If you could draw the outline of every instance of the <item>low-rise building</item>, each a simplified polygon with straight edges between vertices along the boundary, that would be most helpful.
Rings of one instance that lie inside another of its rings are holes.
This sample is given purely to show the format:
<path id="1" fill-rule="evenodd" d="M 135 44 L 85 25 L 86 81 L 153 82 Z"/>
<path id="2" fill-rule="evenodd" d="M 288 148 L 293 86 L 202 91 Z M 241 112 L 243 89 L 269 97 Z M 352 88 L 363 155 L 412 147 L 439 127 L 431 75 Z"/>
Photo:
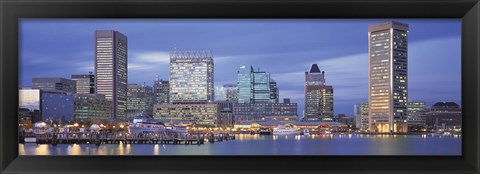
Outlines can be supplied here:
<path id="1" fill-rule="evenodd" d="M 74 117 L 75 121 L 81 121 L 79 122 L 90 121 L 96 121 L 105 120 L 112 117 L 112 112 L 111 108 L 112 102 L 106 99 L 105 95 L 99 94 L 84 94 L 78 93 L 74 95 Z"/>
<path id="2" fill-rule="evenodd" d="M 159 104 L 155 105 L 154 110 L 154 119 L 158 119 L 181 120 L 188 120 L 192 122 L 196 125 L 200 125 L 217 126 L 217 119 L 219 114 L 218 105 L 213 103 L 211 104 Z"/>
<path id="3" fill-rule="evenodd" d="M 436 129 L 457 130 L 461 129 L 462 125 L 462 111 L 459 105 L 454 102 L 438 102 L 433 105 L 431 109 L 427 112 L 426 117 L 426 122 L 427 128 L 432 129 Z"/>

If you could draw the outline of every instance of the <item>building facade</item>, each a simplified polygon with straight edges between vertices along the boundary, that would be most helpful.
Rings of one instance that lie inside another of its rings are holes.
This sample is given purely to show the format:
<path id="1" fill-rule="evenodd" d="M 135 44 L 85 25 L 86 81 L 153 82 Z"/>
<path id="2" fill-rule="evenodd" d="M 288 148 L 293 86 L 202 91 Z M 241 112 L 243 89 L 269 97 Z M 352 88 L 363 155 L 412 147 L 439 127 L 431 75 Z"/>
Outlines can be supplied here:
<path id="1" fill-rule="evenodd" d="M 95 74 L 94 76 L 91 72 L 90 74 L 77 75 L 73 75 L 71 76 L 72 80 L 76 82 L 76 93 L 81 94 L 94 94 L 95 92 Z"/>
<path id="2" fill-rule="evenodd" d="M 426 114 L 426 124 L 427 128 L 437 130 L 450 131 L 454 130 L 459 131 L 462 127 L 462 110 L 460 106 L 456 103 L 454 102 L 436 102 Z"/>
<path id="3" fill-rule="evenodd" d="M 170 97 L 171 103 L 185 104 L 200 103 L 208 103 L 214 101 L 214 67 L 213 56 L 210 51 L 175 51 L 170 54 L 170 79 L 169 83 L 170 89 Z"/>
<path id="4" fill-rule="evenodd" d="M 170 103 L 170 91 L 169 82 L 168 80 L 158 79 L 154 81 L 154 90 L 155 100 L 155 104 L 166 104 Z"/>
<path id="5" fill-rule="evenodd" d="M 253 67 L 251 66 L 242 65 L 237 72 L 237 102 L 240 103 L 253 103 L 253 76 L 252 71 L 253 73 Z"/>
<path id="6" fill-rule="evenodd" d="M 188 120 L 192 122 L 196 125 L 217 126 L 217 119 L 219 114 L 218 105 L 213 103 L 211 104 L 159 104 L 155 105 L 154 110 L 154 118 L 157 119 L 180 120 Z"/>
<path id="7" fill-rule="evenodd" d="M 60 90 L 52 90 L 30 89 L 19 89 L 19 108 L 29 109 L 33 113 L 38 113 L 32 120 L 37 122 L 40 121 L 50 120 L 55 121 L 74 121 L 73 106 L 74 99 L 71 93 Z"/>
<path id="8" fill-rule="evenodd" d="M 153 112 L 154 98 L 155 98 L 152 87 L 146 85 L 130 84 L 128 85 L 127 102 L 127 116 L 128 118 L 132 118 L 136 116 L 144 115 L 149 116 L 153 116 Z"/>
<path id="9" fill-rule="evenodd" d="M 309 72 L 305 72 L 305 77 L 304 92 L 305 90 L 304 116 L 303 121 L 311 121 L 316 122 L 321 121 L 325 118 L 329 118 L 333 117 L 334 112 L 333 103 L 334 105 L 333 94 L 333 87 L 325 85 L 324 72 L 320 70 L 317 64 L 312 64 Z"/>
<path id="10" fill-rule="evenodd" d="M 238 103 L 234 105 L 234 110 L 233 114 L 235 119 L 235 123 L 238 123 L 248 121 L 264 121 L 271 118 L 268 117 L 277 117 L 281 116 L 286 117 L 293 117 L 298 118 L 297 111 L 297 103 L 292 103 L 283 101 L 285 103 Z"/>
<path id="11" fill-rule="evenodd" d="M 408 94 L 407 90 L 408 52 L 408 24 L 392 21 L 388 21 L 383 23 L 368 25 L 369 65 L 369 131 L 374 132 L 408 132 L 407 121 L 407 108 Z"/>
<path id="12" fill-rule="evenodd" d="M 93 121 L 93 122 L 105 120 L 112 117 L 111 101 L 106 99 L 104 95 L 98 94 L 88 94 L 78 93 L 73 95 L 74 99 L 74 120 L 82 122 L 89 121 Z"/>
<path id="13" fill-rule="evenodd" d="M 420 102 L 417 101 L 413 102 L 408 102 L 407 105 L 407 122 L 409 126 L 417 125 L 420 126 L 425 126 L 426 122 L 426 114 L 427 110 L 426 106 L 426 102 Z"/>
<path id="14" fill-rule="evenodd" d="M 117 31 L 109 30 L 97 30 L 95 33 L 95 77 L 96 75 L 95 84 L 95 93 L 105 95 L 105 98 L 112 101 L 112 108 L 113 118 L 127 118 L 127 96 L 128 70 L 127 65 L 128 59 L 127 55 L 128 45 L 127 37 L 123 34 Z"/>
<path id="15" fill-rule="evenodd" d="M 269 103 L 279 103 L 279 89 L 277 84 L 278 83 L 274 81 L 274 80 L 270 78 L 269 86 L 270 90 L 270 99 Z"/>
<path id="16" fill-rule="evenodd" d="M 71 93 L 76 93 L 76 82 L 73 80 L 63 78 L 53 77 L 47 77 L 45 78 L 32 78 L 32 89 L 52 90 L 60 90 Z"/>

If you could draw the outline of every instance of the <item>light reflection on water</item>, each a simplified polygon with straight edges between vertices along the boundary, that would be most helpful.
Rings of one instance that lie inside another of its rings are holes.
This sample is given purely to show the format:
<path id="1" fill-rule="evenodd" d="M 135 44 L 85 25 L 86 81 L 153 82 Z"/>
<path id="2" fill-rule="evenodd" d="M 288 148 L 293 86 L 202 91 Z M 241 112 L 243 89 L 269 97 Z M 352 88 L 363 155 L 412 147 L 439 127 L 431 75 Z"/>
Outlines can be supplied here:
<path id="1" fill-rule="evenodd" d="M 26 143 L 28 144 L 19 144 L 19 154 L 22 155 L 461 155 L 461 136 L 443 136 L 411 135 L 374 135 L 352 134 L 335 135 L 331 134 L 313 135 L 306 136 L 298 135 L 257 135 L 244 134 L 240 135 L 236 135 L 236 140 L 211 143 L 206 142 L 204 145 L 172 145 L 150 144 L 110 144 L 97 146 L 93 144 L 59 144 L 55 146 L 45 144 L 41 145 Z"/>

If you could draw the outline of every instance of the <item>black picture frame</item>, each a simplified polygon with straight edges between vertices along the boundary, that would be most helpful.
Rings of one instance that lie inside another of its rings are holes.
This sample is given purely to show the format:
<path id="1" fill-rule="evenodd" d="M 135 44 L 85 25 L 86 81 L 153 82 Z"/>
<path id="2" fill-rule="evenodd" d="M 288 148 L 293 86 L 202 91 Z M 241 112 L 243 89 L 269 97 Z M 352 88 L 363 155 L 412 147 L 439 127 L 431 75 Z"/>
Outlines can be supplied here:
<path id="1" fill-rule="evenodd" d="M 480 5 L 478 0 L 279 0 L 145 0 L 138 1 L 132 0 L 123 1 L 89 0 L 0 0 L 0 17 L 1 21 L 0 40 L 0 167 L 1 173 L 153 173 L 388 173 L 479 173 L 479 110 L 480 24 Z M 170 156 L 166 157 L 156 156 L 18 156 L 18 125 L 17 121 L 18 105 L 18 49 L 18 31 L 20 18 L 291 18 L 439 18 L 462 18 L 462 24 L 462 108 L 463 116 L 462 157 L 451 156 Z"/>

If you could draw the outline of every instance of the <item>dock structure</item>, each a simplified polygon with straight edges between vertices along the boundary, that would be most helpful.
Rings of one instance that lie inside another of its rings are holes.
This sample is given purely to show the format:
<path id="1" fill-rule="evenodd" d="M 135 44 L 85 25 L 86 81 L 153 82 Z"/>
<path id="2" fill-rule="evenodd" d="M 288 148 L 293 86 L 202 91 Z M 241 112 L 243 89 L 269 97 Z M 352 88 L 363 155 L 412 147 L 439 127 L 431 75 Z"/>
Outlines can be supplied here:
<path id="1" fill-rule="evenodd" d="M 137 134 L 133 135 L 129 134 L 100 133 L 47 133 L 49 134 L 34 135 L 30 135 L 20 136 L 19 143 L 25 143 L 25 138 L 34 138 L 36 144 L 50 144 L 54 145 L 61 144 L 94 144 L 98 145 L 105 144 L 170 144 L 178 145 L 179 144 L 190 145 L 195 144 L 199 145 L 203 144 L 207 141 L 211 143 L 224 141 L 235 140 L 235 134 L 210 134 L 212 133 L 204 134 L 153 134 L 152 133 L 146 134 Z"/>

